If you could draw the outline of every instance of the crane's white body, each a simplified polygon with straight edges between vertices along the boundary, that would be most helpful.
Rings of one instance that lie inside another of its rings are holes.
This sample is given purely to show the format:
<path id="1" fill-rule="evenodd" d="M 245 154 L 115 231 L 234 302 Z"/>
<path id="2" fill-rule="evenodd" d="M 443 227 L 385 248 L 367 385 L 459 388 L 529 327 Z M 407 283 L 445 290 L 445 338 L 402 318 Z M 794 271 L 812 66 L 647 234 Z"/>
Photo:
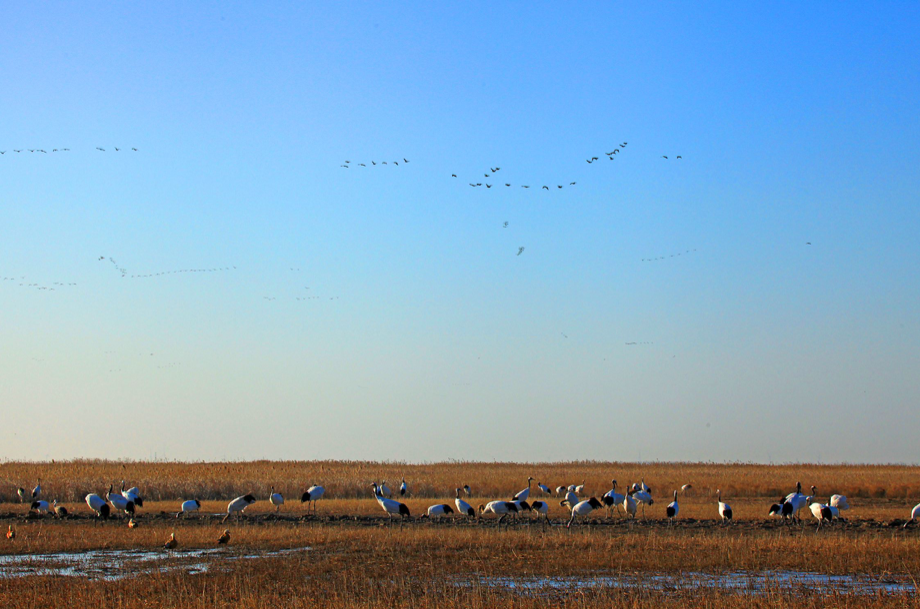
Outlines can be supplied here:
<path id="1" fill-rule="evenodd" d="M 476 513 L 473 507 L 467 502 L 460 498 L 460 489 L 457 487 L 456 492 L 455 505 L 458 512 L 463 515 L 470 517 L 475 517 Z"/>
<path id="2" fill-rule="evenodd" d="M 222 521 L 223 523 L 235 513 L 242 514 L 247 507 L 256 502 L 255 496 L 248 494 L 236 498 L 227 504 L 227 514 Z"/>
<path id="3" fill-rule="evenodd" d="M 196 499 L 192 499 L 184 501 L 181 505 L 180 510 L 176 516 L 178 517 L 182 514 L 188 514 L 193 512 L 197 512 L 201 506 L 200 502 Z"/>
<path id="4" fill-rule="evenodd" d="M 592 497 L 588 499 L 574 504 L 571 508 L 571 518 L 566 526 L 569 528 L 576 518 L 578 516 L 586 516 L 596 509 L 603 507 L 601 503 L 596 498 Z"/>
<path id="5" fill-rule="evenodd" d="M 528 477 L 528 486 L 514 495 L 512 501 L 526 501 L 529 497 L 531 486 L 533 479 L 532 477 Z"/>
<path id="6" fill-rule="evenodd" d="M 675 519 L 679 513 L 679 506 L 677 498 L 677 491 L 675 490 L 673 494 L 673 501 L 667 506 L 666 510 L 666 514 L 669 519 L 673 521 L 674 517 Z"/>
<path id="7" fill-rule="evenodd" d="M 449 505 L 445 504 L 437 504 L 429 507 L 427 511 L 428 518 L 439 518 L 448 514 L 454 513 L 454 511 Z"/>
<path id="8" fill-rule="evenodd" d="M 284 497 L 279 493 L 274 492 L 274 487 L 272 486 L 270 490 L 270 494 L 269 499 L 270 503 L 276 508 L 276 511 L 280 510 L 280 508 L 284 503 Z"/>
<path id="9" fill-rule="evenodd" d="M 733 516 L 732 510 L 730 506 L 726 503 L 722 501 L 721 492 L 722 491 L 718 490 L 718 512 L 722 522 L 731 521 Z"/>
<path id="10" fill-rule="evenodd" d="M 628 515 L 634 518 L 636 517 L 638 509 L 638 504 L 631 494 L 627 494 L 624 498 L 623 504 L 624 510 Z"/>
<path id="11" fill-rule="evenodd" d="M 99 517 L 106 518 L 109 516 L 109 507 L 107 503 L 103 498 L 96 494 L 89 494 L 84 498 L 87 504 Z"/>
<path id="12" fill-rule="evenodd" d="M 387 513 L 388 517 L 392 517 L 394 515 L 409 517 L 410 514 L 407 506 L 395 500 L 382 496 L 378 485 L 373 484 L 374 490 L 375 498 L 383 510 Z"/>

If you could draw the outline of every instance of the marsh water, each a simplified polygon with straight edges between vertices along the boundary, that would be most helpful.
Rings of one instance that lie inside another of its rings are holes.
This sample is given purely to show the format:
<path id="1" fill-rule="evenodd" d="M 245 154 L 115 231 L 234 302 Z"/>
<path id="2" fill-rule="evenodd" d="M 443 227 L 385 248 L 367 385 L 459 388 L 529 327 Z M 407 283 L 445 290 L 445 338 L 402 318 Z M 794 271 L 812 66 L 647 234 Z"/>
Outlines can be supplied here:
<path id="1" fill-rule="evenodd" d="M 719 573 L 687 572 L 681 573 L 599 573 L 592 576 L 542 577 L 485 577 L 461 581 L 457 585 L 506 588 L 525 594 L 539 595 L 545 593 L 561 591 L 575 591 L 588 588 L 614 588 L 627 590 L 636 589 L 670 591 L 720 590 L 745 594 L 758 594 L 776 591 L 783 592 L 806 591 L 817 593 L 873 594 L 880 592 L 889 593 L 917 593 L 917 585 L 908 578 L 899 576 L 883 577 L 872 577 L 865 575 L 831 575 L 800 571 L 777 570 L 773 571 L 734 571 Z"/>
<path id="2" fill-rule="evenodd" d="M 144 574 L 181 571 L 191 574 L 204 573 L 221 561 L 234 561 L 287 555 L 308 551 L 308 547 L 257 552 L 238 553 L 226 548 L 195 549 L 170 551 L 162 550 L 94 550 L 82 552 L 71 552 L 35 554 L 0 555 L 0 578 L 11 578 L 31 576 L 64 576 L 97 579 L 117 580 Z"/>

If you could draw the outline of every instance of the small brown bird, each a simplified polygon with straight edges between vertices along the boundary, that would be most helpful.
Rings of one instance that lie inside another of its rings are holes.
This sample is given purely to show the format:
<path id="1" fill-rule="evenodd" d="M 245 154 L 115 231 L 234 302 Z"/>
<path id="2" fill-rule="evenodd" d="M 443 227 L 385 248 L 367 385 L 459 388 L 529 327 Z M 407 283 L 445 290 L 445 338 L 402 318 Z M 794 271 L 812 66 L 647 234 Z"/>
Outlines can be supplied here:
<path id="1" fill-rule="evenodd" d="M 133 529 L 138 527 L 138 523 L 132 518 L 128 520 L 128 528 Z"/>
<path id="2" fill-rule="evenodd" d="M 218 545 L 226 544 L 229 542 L 230 536 L 230 531 L 225 529 L 223 533 L 222 533 L 218 539 Z"/>
<path id="3" fill-rule="evenodd" d="M 170 550 L 176 548 L 178 544 L 175 537 L 175 533 L 173 532 L 170 537 L 164 545 L 164 549 Z"/>
<path id="4" fill-rule="evenodd" d="M 15 539 L 16 534 L 12 527 L 12 525 L 9 525 L 9 527 L 6 536 L 8 540 L 12 540 Z"/>

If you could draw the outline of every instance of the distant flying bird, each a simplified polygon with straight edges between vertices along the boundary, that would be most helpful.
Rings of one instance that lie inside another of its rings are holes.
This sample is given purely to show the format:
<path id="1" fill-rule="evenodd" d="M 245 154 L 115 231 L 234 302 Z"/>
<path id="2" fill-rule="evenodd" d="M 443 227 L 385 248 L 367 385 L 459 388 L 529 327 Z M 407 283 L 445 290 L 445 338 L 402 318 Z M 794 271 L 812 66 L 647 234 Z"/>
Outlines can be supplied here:
<path id="1" fill-rule="evenodd" d="M 405 158 L 403 159 L 405 163 L 406 163 L 410 162 Z"/>
<path id="2" fill-rule="evenodd" d="M 589 159 L 585 161 L 590 164 L 594 162 L 593 161 Z"/>
<path id="3" fill-rule="evenodd" d="M 133 147 L 130 149 L 133 151 L 138 151 L 138 149 Z"/>
<path id="4" fill-rule="evenodd" d="M 570 186 L 577 184 L 574 181 L 570 183 Z"/>
<path id="5" fill-rule="evenodd" d="M 506 220 L 503 224 L 503 228 L 507 228 L 509 224 L 508 220 L 507 222 Z"/>
<path id="6" fill-rule="evenodd" d="M 366 167 L 366 164 L 362 163 L 360 163 L 359 166 L 364 167 Z"/>
<path id="7" fill-rule="evenodd" d="M 548 186 L 545 185 L 541 188 L 548 190 L 549 190 Z"/>
<path id="8" fill-rule="evenodd" d="M 457 175 L 456 174 L 452 174 L 453 179 L 454 178 L 457 178 Z"/>
<path id="9" fill-rule="evenodd" d="M 493 186 L 490 184 L 486 184 L 487 189 L 488 188 L 490 188 Z"/>
<path id="10" fill-rule="evenodd" d="M 561 185 L 557 185 L 558 190 L 559 189 L 563 188 L 563 186 Z"/>
<path id="11" fill-rule="evenodd" d="M 677 154 L 676 159 L 682 159 L 682 156 L 678 155 Z"/>
<path id="12" fill-rule="evenodd" d="M 668 157 L 663 155 L 662 158 L 667 159 L 668 159 Z"/>
<path id="13" fill-rule="evenodd" d="M 621 145 L 621 147 L 625 147 L 627 144 L 627 142 L 623 142 Z"/>
<path id="14" fill-rule="evenodd" d="M 520 246 L 518 251 L 517 256 L 520 256 L 524 250 L 525 248 L 522 246 Z"/>
<path id="15" fill-rule="evenodd" d="M 113 149 L 116 151 L 120 151 L 120 149 L 116 147 Z"/>
<path id="16" fill-rule="evenodd" d="M 531 187 L 528 185 L 522 185 L 521 187 L 527 189 Z"/>
<path id="17" fill-rule="evenodd" d="M 348 160 L 343 161 L 347 164 L 348 164 L 351 162 Z"/>
<path id="18" fill-rule="evenodd" d="M 398 162 L 394 161 L 394 163 L 393 161 L 394 165 L 398 166 Z"/>
<path id="19" fill-rule="evenodd" d="M 512 185 L 509 183 L 505 183 L 506 188 L 507 187 L 509 187 Z"/>
<path id="20" fill-rule="evenodd" d="M 812 245 L 812 243 L 810 242 L 806 242 L 806 245 Z"/>
<path id="21" fill-rule="evenodd" d="M 499 167 L 495 167 L 497 168 L 490 168 L 490 171 L 494 173 L 495 172 L 499 171 L 501 168 Z"/>
<path id="22" fill-rule="evenodd" d="M 100 147 L 96 147 L 97 150 L 102 151 L 103 151 L 104 153 L 105 149 Z"/>

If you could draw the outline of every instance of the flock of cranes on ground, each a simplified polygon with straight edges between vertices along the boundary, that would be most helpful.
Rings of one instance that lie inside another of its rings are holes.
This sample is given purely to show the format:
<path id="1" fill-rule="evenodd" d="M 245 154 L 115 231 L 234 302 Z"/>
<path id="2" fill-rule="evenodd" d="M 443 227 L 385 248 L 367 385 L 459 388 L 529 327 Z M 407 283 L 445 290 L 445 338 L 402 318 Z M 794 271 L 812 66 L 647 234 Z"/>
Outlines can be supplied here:
<path id="1" fill-rule="evenodd" d="M 475 518 L 488 514 L 497 515 L 499 524 L 507 518 L 528 512 L 544 519 L 544 524 L 549 524 L 550 496 L 562 497 L 559 505 L 565 507 L 571 515 L 565 527 L 570 527 L 578 517 L 584 517 L 596 510 L 606 508 L 608 519 L 613 510 L 629 518 L 636 518 L 641 505 L 643 519 L 646 506 L 654 505 L 652 490 L 643 479 L 630 485 L 621 494 L 616 480 L 611 480 L 611 489 L 599 497 L 582 498 L 586 484 L 559 485 L 554 489 L 538 481 L 535 488 L 543 494 L 543 499 L 530 500 L 535 478 L 529 477 L 525 488 L 516 493 L 508 500 L 498 500 L 479 505 L 477 510 L 460 495 L 472 498 L 470 485 L 456 488 L 454 506 L 442 503 L 431 505 L 422 518 L 438 519 L 455 513 L 463 517 Z M 818 522 L 818 530 L 824 524 L 841 519 L 841 512 L 850 509 L 846 496 L 838 494 L 831 495 L 827 504 L 816 501 L 817 489 L 811 485 L 811 495 L 804 495 L 800 481 L 795 490 L 769 507 L 768 516 L 776 516 L 789 523 L 801 522 L 798 513 L 806 506 Z M 138 507 L 143 507 L 144 500 L 138 487 L 126 488 L 123 480 L 120 491 L 115 491 L 112 484 L 105 494 L 90 493 L 84 498 L 87 505 L 99 519 L 107 519 L 116 511 L 124 512 L 130 528 L 136 527 L 135 515 Z M 374 498 L 388 517 L 411 518 L 411 512 L 406 504 L 393 497 L 394 493 L 384 481 L 370 483 Z M 51 503 L 40 498 L 42 491 L 40 479 L 31 492 L 21 487 L 17 493 L 21 502 L 30 502 L 30 511 L 40 514 L 52 513 L 59 518 L 68 517 L 68 510 L 55 500 Z M 241 517 L 246 508 L 258 501 L 253 494 L 246 494 L 229 501 L 222 524 L 236 514 Z M 316 513 L 316 502 L 325 495 L 325 487 L 310 483 L 299 499 Z M 673 491 L 673 499 L 666 507 L 665 514 L 671 526 L 679 514 L 678 494 L 692 488 L 691 483 Z M 733 516 L 732 507 L 722 500 L 721 490 L 717 490 L 717 513 L 722 523 L 731 523 Z M 189 516 L 200 510 L 201 502 L 197 499 L 189 499 L 181 502 L 176 518 Z M 267 500 L 279 511 L 285 502 L 283 495 L 272 486 Z M 409 496 L 409 487 L 404 478 L 397 489 L 400 498 Z M 920 516 L 920 503 L 912 509 L 910 520 L 903 524 L 905 528 Z"/>

